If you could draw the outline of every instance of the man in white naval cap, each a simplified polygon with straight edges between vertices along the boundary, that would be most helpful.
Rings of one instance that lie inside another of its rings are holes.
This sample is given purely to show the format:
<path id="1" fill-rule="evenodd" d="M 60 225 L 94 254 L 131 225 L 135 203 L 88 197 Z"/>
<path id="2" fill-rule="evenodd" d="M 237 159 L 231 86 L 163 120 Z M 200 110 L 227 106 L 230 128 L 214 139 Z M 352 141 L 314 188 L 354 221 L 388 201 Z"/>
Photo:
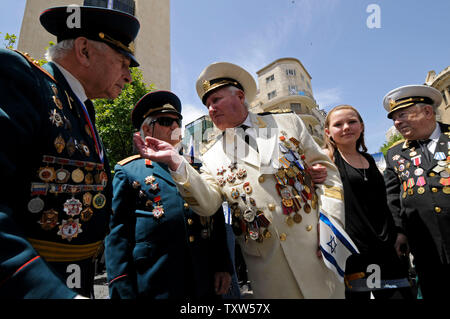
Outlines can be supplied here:
<path id="1" fill-rule="evenodd" d="M 154 160 L 168 163 L 181 195 L 193 202 L 192 209 L 200 215 L 212 215 L 226 198 L 233 212 L 233 227 L 248 269 L 248 276 L 252 285 L 254 298 L 344 298 L 344 286 L 326 266 L 318 251 L 318 229 L 319 209 L 344 225 L 344 210 L 342 194 L 342 186 L 337 169 L 316 143 L 299 117 L 291 112 L 254 114 L 248 110 L 248 104 L 256 95 L 256 84 L 252 76 L 238 65 L 221 62 L 211 64 L 203 70 L 196 83 L 198 95 L 207 108 L 215 126 L 223 132 L 212 146 L 203 153 L 201 175 L 193 169 L 166 144 L 154 139 L 142 140 L 136 135 L 135 142 L 142 155 Z M 325 165 L 328 175 L 323 183 L 316 188 L 308 168 L 318 163 Z"/>
<path id="2" fill-rule="evenodd" d="M 387 166 L 384 177 L 387 189 L 388 203 L 399 231 L 405 235 L 403 242 L 398 242 L 397 247 L 403 246 L 404 253 L 409 252 L 409 246 L 413 255 L 420 288 L 424 299 L 449 297 L 450 277 L 450 152 L 450 126 L 436 121 L 436 115 L 435 111 L 442 101 L 441 93 L 434 88 L 423 85 L 409 85 L 397 88 L 391 91 L 384 97 L 383 104 L 388 113 L 388 117 L 394 121 L 394 125 L 404 138 L 389 149 L 386 155 Z"/>

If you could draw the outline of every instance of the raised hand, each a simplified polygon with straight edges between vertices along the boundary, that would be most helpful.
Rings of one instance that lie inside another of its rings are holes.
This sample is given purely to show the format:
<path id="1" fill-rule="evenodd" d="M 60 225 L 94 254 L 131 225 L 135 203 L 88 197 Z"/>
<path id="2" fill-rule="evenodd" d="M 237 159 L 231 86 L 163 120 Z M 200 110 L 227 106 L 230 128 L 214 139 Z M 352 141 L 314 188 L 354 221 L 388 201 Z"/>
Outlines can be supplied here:
<path id="1" fill-rule="evenodd" d="M 170 144 L 161 140 L 151 137 L 147 136 L 144 141 L 141 137 L 139 133 L 135 133 L 133 137 L 134 144 L 142 157 L 149 159 L 153 161 L 167 164 L 171 170 L 176 171 L 182 160 L 182 157 L 178 153 L 176 149 Z"/>

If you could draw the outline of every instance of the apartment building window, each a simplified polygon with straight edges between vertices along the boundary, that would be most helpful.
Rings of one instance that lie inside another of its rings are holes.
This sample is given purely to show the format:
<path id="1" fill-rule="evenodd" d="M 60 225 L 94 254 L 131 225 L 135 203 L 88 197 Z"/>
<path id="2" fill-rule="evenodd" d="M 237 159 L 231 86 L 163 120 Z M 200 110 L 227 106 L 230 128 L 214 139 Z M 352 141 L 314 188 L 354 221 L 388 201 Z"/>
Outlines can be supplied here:
<path id="1" fill-rule="evenodd" d="M 288 88 L 289 95 L 297 95 L 298 93 L 298 89 L 297 85 L 289 85 Z"/>
<path id="2" fill-rule="evenodd" d="M 299 103 L 291 103 L 290 106 L 291 106 L 291 110 L 295 113 L 299 114 L 303 113 L 301 111 L 301 104 Z"/>
<path id="3" fill-rule="evenodd" d="M 134 0 L 84 0 L 84 6 L 91 6 L 107 8 L 118 10 L 129 14 L 134 15 L 135 13 L 135 4 Z"/>
<path id="4" fill-rule="evenodd" d="M 300 74 L 302 81 L 305 82 L 305 78 L 303 74 Z"/>
<path id="5" fill-rule="evenodd" d="M 269 93 L 268 94 L 268 98 L 269 100 L 275 97 L 276 97 L 276 90 L 273 91 Z"/>
<path id="6" fill-rule="evenodd" d="M 286 69 L 286 75 L 289 76 L 295 76 L 296 74 L 296 73 L 295 69 Z"/>
<path id="7" fill-rule="evenodd" d="M 266 78 L 266 84 L 274 80 L 274 74 L 270 75 L 270 76 Z"/>

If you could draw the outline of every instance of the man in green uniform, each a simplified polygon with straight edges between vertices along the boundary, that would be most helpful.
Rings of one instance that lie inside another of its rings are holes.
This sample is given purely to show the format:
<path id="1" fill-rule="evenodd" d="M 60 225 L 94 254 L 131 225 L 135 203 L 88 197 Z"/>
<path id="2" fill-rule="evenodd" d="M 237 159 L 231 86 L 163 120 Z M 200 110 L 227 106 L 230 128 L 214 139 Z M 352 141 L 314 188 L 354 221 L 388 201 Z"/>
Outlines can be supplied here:
<path id="1" fill-rule="evenodd" d="M 233 269 L 226 242 L 225 223 L 222 208 L 212 217 L 202 217 L 194 213 L 189 206 L 197 204 L 193 197 L 181 197 L 166 165 L 148 160 L 136 155 L 123 160 L 116 165 L 113 183 L 114 195 L 112 207 L 114 212 L 111 224 L 111 232 L 106 239 L 106 263 L 111 298 L 184 299 L 215 299 L 226 293 L 230 285 Z M 135 128 L 140 131 L 143 137 L 150 136 L 163 140 L 175 147 L 179 146 L 181 121 L 181 102 L 175 94 L 167 91 L 156 91 L 147 94 L 137 103 L 132 113 L 132 121 Z"/>
<path id="2" fill-rule="evenodd" d="M 0 298 L 60 298 L 89 297 L 93 295 L 94 264 L 93 260 L 99 251 L 108 228 L 111 194 L 110 170 L 103 145 L 95 127 L 95 113 L 91 98 L 116 98 L 131 79 L 129 67 L 138 65 L 130 45 L 138 33 L 139 23 L 133 16 L 114 10 L 90 7 L 78 7 L 74 10 L 64 7 L 49 8 L 41 14 L 40 21 L 46 30 L 57 37 L 57 44 L 49 49 L 47 58 L 52 61 L 41 67 L 26 54 L 9 50 L 0 50 L 0 151 L 0 177 L 2 181 L 0 193 Z M 67 21 L 75 14 L 80 23 L 72 25 Z"/>

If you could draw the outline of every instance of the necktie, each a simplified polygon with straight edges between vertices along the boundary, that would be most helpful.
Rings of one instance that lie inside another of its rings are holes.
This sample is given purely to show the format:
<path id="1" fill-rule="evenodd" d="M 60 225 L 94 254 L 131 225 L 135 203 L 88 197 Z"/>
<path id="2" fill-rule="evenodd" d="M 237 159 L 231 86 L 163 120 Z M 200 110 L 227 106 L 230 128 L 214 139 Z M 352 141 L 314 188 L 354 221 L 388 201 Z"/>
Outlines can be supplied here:
<path id="1" fill-rule="evenodd" d="M 244 124 L 238 127 L 241 128 L 244 130 L 244 139 L 245 143 L 246 143 L 251 147 L 253 147 L 258 153 L 258 149 L 256 140 L 250 135 L 245 131 L 250 128 L 250 127 Z"/>
<path id="2" fill-rule="evenodd" d="M 427 140 L 419 140 L 417 141 L 419 144 L 423 155 L 427 165 L 431 162 L 430 155 L 430 153 L 427 146 L 430 141 L 432 140 L 428 139 L 425 139 Z"/>

